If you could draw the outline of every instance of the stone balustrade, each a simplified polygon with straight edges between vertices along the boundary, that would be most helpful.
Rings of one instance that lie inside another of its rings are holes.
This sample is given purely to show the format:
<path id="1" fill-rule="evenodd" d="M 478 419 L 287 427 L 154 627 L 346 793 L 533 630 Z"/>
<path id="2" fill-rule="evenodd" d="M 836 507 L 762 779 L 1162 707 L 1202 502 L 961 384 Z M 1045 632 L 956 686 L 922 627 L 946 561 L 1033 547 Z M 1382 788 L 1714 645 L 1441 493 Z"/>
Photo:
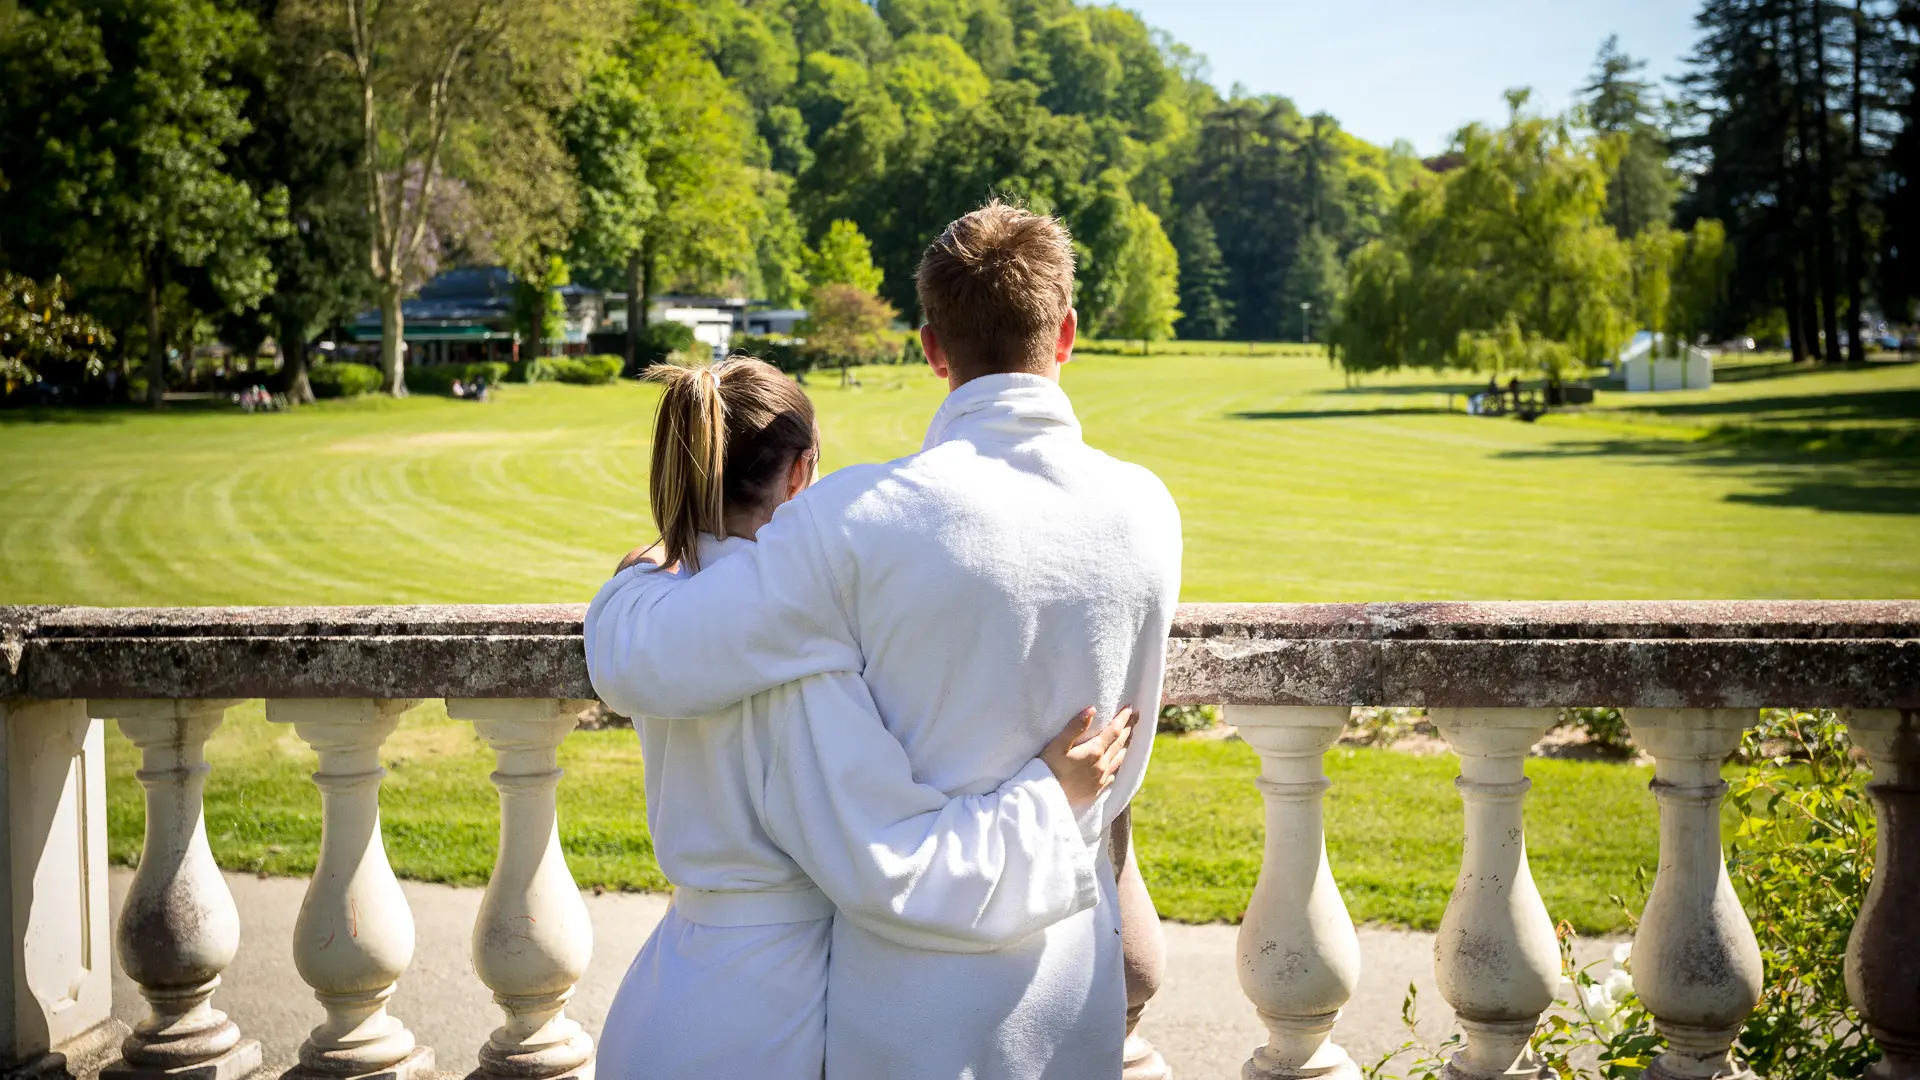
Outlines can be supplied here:
<path id="1" fill-rule="evenodd" d="M 67 1075 L 231 1080 L 259 1069 L 262 1049 L 218 1009 L 220 977 L 239 944 L 239 920 L 208 847 L 201 805 L 207 743 L 235 701 L 255 698 L 317 753 L 322 850 L 295 927 L 294 961 L 316 997 L 315 1026 L 297 1055 L 302 1078 L 414 1078 L 434 1071 L 434 1055 L 387 1006 L 413 955 L 413 917 L 388 865 L 380 833 L 381 746 L 412 703 L 438 697 L 494 750 L 501 820 L 498 856 L 473 933 L 473 969 L 501 1009 L 502 1024 L 478 1050 L 481 1075 L 499 1080 L 590 1078 L 594 1044 L 566 1008 L 593 948 L 586 913 L 559 849 L 556 752 L 591 693 L 582 656 L 578 606 L 225 609 L 0 608 L 0 846 L 10 967 L 0 982 L 0 1067 L 7 1079 Z M 1920 602 L 1193 605 L 1182 609 L 1169 647 L 1168 702 L 1221 704 L 1259 758 L 1267 846 L 1239 938 L 1239 980 L 1269 1035 L 1242 1070 L 1248 1080 L 1360 1076 L 1338 1041 L 1338 1016 L 1365 973 L 1323 841 L 1324 760 L 1354 705 L 1425 706 L 1459 759 L 1465 833 L 1460 875 L 1436 939 L 1435 976 L 1466 1037 L 1447 1074 L 1465 1080 L 1545 1076 L 1527 1046 L 1559 980 L 1557 947 L 1527 862 L 1525 755 L 1563 706 L 1618 705 L 1655 764 L 1651 795 L 1660 810 L 1659 870 L 1635 939 L 1635 983 L 1666 1045 L 1647 1073 L 1656 1080 L 1750 1077 L 1733 1047 L 1765 977 L 1754 935 L 1726 873 L 1719 832 L 1720 765 L 1760 706 L 1839 707 L 1871 762 L 1879 828 L 1875 875 L 1844 959 L 1848 991 L 1882 1048 L 1879 1080 L 1920 1080 Z M 104 721 L 112 719 L 139 750 L 147 811 L 143 853 L 111 939 L 105 893 Z M 1159 980 L 1160 931 L 1124 822 L 1113 837 L 1130 982 L 1125 1077 L 1166 1077 L 1168 1067 L 1134 1029 Z M 109 940 L 145 1001 L 148 1016 L 130 1029 L 111 1020 Z"/>

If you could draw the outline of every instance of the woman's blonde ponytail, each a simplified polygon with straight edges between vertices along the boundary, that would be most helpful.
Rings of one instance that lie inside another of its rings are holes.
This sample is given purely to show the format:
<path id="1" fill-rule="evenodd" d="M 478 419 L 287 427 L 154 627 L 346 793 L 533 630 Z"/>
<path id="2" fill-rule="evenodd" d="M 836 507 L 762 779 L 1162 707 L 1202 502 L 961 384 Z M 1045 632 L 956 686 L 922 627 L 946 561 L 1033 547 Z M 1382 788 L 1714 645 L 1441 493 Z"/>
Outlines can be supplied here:
<path id="1" fill-rule="evenodd" d="M 727 538 L 727 513 L 776 505 L 783 496 L 779 490 L 799 456 L 819 460 L 812 404 L 793 381 L 768 364 L 753 358 L 733 357 L 714 365 L 690 368 L 659 364 L 645 377 L 664 384 L 655 429 L 649 492 L 653 514 L 661 533 L 662 565 L 683 564 L 698 571 L 698 540 L 701 533 Z"/>
<path id="2" fill-rule="evenodd" d="M 656 425 L 650 482 L 650 503 L 664 545 L 663 565 L 683 564 L 698 570 L 698 537 L 703 532 L 724 537 L 725 467 L 727 444 L 726 408 L 720 389 L 720 375 L 713 367 L 687 368 L 659 364 L 646 377 L 665 384 Z"/>

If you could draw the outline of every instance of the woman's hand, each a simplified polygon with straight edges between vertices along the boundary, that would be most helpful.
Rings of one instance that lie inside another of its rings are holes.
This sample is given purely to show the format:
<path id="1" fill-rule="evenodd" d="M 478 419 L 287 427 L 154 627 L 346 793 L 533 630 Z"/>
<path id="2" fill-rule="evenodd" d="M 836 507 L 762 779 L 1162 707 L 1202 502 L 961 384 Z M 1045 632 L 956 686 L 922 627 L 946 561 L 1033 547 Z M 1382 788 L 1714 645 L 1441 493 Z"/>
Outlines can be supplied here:
<path id="1" fill-rule="evenodd" d="M 1091 738 L 1080 741 L 1093 724 L 1097 712 L 1091 706 L 1075 716 L 1039 755 L 1061 784 L 1071 805 L 1077 809 L 1085 809 L 1111 784 L 1125 759 L 1127 747 L 1138 718 L 1130 705 L 1116 713 L 1111 723 Z"/>

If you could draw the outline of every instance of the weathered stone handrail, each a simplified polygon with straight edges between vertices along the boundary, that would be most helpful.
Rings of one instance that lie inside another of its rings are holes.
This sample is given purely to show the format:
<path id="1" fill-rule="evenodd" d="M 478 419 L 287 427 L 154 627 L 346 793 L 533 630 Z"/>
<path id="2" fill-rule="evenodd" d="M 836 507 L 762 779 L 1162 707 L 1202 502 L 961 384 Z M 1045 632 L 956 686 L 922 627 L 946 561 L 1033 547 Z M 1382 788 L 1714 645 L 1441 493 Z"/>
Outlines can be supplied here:
<path id="1" fill-rule="evenodd" d="M 479 1050 L 480 1077 L 496 1080 L 589 1080 L 594 1043 L 565 1008 L 591 953 L 591 930 L 558 844 L 556 752 L 592 693 L 584 666 L 579 605 L 143 609 L 0 607 L 0 806 L 6 807 L 0 925 L 9 925 L 10 976 L 0 979 L 0 1080 L 107 1072 L 115 1080 L 241 1080 L 264 1055 L 216 1005 L 220 976 L 238 944 L 238 918 L 208 848 L 201 805 L 206 743 L 236 700 L 255 697 L 317 752 L 322 854 L 295 929 L 295 964 L 318 998 L 317 1025 L 298 1053 L 300 1078 L 425 1080 L 436 1059 L 386 1007 L 413 954 L 412 918 L 386 860 L 379 825 L 382 746 L 404 710 L 422 698 L 445 698 L 450 717 L 470 721 L 496 754 L 501 846 L 474 932 L 474 972 L 493 992 L 505 1021 Z M 1871 764 L 1880 826 L 1874 880 L 1845 956 L 1848 991 L 1882 1048 L 1879 1080 L 1920 1080 L 1920 904 L 1920 602 L 1443 603 L 1183 606 L 1169 642 L 1168 703 L 1221 703 L 1259 758 L 1268 839 L 1240 938 L 1239 979 L 1270 1035 L 1242 1072 L 1247 1080 L 1359 1079 L 1333 1032 L 1360 975 L 1357 942 L 1323 845 L 1324 758 L 1354 705 L 1426 706 L 1459 760 L 1466 829 L 1461 873 L 1436 941 L 1435 974 L 1467 1037 L 1445 1074 L 1463 1080 L 1543 1076 L 1527 1044 L 1559 978 L 1551 923 L 1527 867 L 1525 754 L 1565 706 L 1623 706 L 1637 742 L 1652 755 L 1661 823 L 1659 872 L 1636 935 L 1635 982 L 1667 1045 L 1646 1072 L 1650 1080 L 1747 1080 L 1732 1047 L 1761 990 L 1761 955 L 1719 852 L 1720 765 L 1760 706 L 1839 707 Z M 106 929 L 103 720 L 114 719 L 140 750 L 148 810 L 143 852 L 115 938 Z M 1134 1027 L 1158 983 L 1159 926 L 1124 828 L 1113 838 L 1129 985 L 1125 1080 L 1158 1080 L 1167 1067 Z M 108 1020 L 110 938 L 149 1009 L 132 1030 Z"/>
<path id="2" fill-rule="evenodd" d="M 1920 708 L 1920 601 L 1669 602 L 1296 604 L 1198 604 L 1182 606 L 1172 634 L 1167 702 L 1263 705 L 1411 705 L 1435 707 L 1552 707 L 1583 703 L 1662 708 L 1756 708 L 1793 701 L 1868 708 Z M 460 697 L 591 698 L 583 654 L 580 605 L 164 608 L 0 607 L 0 698 Z"/>

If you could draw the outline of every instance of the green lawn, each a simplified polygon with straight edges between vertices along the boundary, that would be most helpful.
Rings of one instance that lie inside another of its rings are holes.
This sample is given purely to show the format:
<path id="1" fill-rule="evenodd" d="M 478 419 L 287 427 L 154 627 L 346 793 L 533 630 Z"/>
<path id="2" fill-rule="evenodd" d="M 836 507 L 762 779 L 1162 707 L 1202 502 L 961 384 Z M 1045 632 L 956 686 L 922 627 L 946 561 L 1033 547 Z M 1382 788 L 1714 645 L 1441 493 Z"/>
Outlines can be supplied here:
<path id="1" fill-rule="evenodd" d="M 1603 393 L 1599 407 L 1530 424 L 1450 412 L 1472 384 L 1423 374 L 1379 379 L 1350 390 L 1320 354 L 1216 346 L 1150 356 L 1088 355 L 1067 369 L 1067 383 L 1094 442 L 1157 470 L 1182 504 L 1187 540 L 1184 596 L 1191 600 L 1332 600 L 1458 598 L 1920 597 L 1920 364 L 1809 372 L 1763 359 L 1726 368 L 1712 391 L 1644 396 Z M 489 406 L 436 398 L 334 402 L 282 416 L 196 408 L 0 414 L 0 603 L 158 604 L 584 601 L 623 551 L 649 538 L 643 475 L 655 388 L 625 383 L 616 387 L 507 386 Z M 1453 761 L 1366 750 L 1331 755 L 1330 858 L 1356 918 L 1432 926 L 1457 870 L 1460 822 Z M 1167 915 L 1194 921 L 1238 916 L 1258 871 L 1261 827 L 1253 753 L 1242 744 L 1164 739 L 1138 811 L 1146 875 Z M 1608 897 L 1655 860 L 1655 810 L 1642 768 L 1536 760 L 1529 817 L 1534 871 L 1552 912 L 1589 931 L 1620 926 Z M 481 882 L 492 862 L 496 815 L 487 754 L 469 729 L 427 705 L 390 742 L 386 829 L 394 865 L 409 877 Z M 310 868 L 319 827 L 310 753 L 286 731 L 265 725 L 254 703 L 211 744 L 210 824 L 215 851 L 225 865 L 296 874 Z M 580 882 L 626 889 L 662 886 L 644 826 L 638 744 L 627 731 L 579 734 L 564 745 L 563 839 Z M 828 466 L 911 452 L 943 387 L 918 369 L 868 369 L 855 390 L 816 378 Z M 110 816 L 115 858 L 134 858 L 142 824 L 129 744 L 114 737 Z"/>
<path id="2" fill-rule="evenodd" d="M 1453 784 L 1457 760 L 1359 748 L 1330 754 L 1327 824 L 1331 865 L 1355 919 L 1435 927 L 1459 867 L 1462 814 Z M 1256 787 L 1257 757 L 1246 744 L 1162 736 L 1144 794 L 1136 803 L 1137 836 L 1145 875 L 1163 916 L 1184 921 L 1236 920 L 1244 910 L 1260 864 L 1263 816 Z M 1585 932 L 1620 930 L 1624 922 L 1607 893 L 1631 891 L 1636 866 L 1654 867 L 1657 848 L 1656 807 L 1646 788 L 1650 769 L 1614 764 L 1536 760 L 1527 766 L 1536 784 L 1528 805 L 1531 866 L 1551 914 Z M 492 867 L 498 820 L 495 792 L 486 779 L 493 757 L 467 724 L 449 721 L 437 701 L 410 712 L 384 752 L 390 772 L 382 798 L 383 829 L 390 861 L 401 876 L 463 884 L 483 883 Z M 235 709 L 208 749 L 212 768 L 206 795 L 209 840 L 224 867 L 276 874 L 307 874 L 313 867 L 319 835 L 319 794 L 308 778 L 317 766 L 313 753 L 285 726 L 268 724 L 257 701 Z M 643 770 L 637 739 L 631 731 L 579 732 L 562 745 L 561 832 L 570 867 L 580 885 L 626 889 L 664 889 L 644 820 Z M 133 778 L 138 752 L 116 732 L 108 740 L 110 857 L 121 864 L 138 858 L 144 819 L 142 787 Z"/>
<path id="3" fill-rule="evenodd" d="M 1065 370 L 1092 441 L 1157 470 L 1179 500 L 1186 524 L 1186 599 L 1264 601 L 1472 598 L 1920 597 L 1920 365 L 1881 364 L 1864 371 L 1785 373 L 1777 366 L 1748 364 L 1712 391 L 1648 396 L 1602 393 L 1602 408 L 1530 424 L 1445 411 L 1449 393 L 1469 386 L 1424 374 L 1375 379 L 1352 391 L 1318 354 L 1248 355 L 1230 348 L 1210 355 L 1086 356 Z M 430 397 L 328 403 L 290 415 L 246 416 L 225 408 L 0 415 L 0 602 L 122 604 L 584 601 L 622 551 L 651 538 L 643 483 L 654 387 L 624 383 L 616 387 L 507 386 L 489 406 Z M 816 377 L 828 467 L 913 451 L 944 386 L 918 369 L 868 369 L 858 390 Z"/>

